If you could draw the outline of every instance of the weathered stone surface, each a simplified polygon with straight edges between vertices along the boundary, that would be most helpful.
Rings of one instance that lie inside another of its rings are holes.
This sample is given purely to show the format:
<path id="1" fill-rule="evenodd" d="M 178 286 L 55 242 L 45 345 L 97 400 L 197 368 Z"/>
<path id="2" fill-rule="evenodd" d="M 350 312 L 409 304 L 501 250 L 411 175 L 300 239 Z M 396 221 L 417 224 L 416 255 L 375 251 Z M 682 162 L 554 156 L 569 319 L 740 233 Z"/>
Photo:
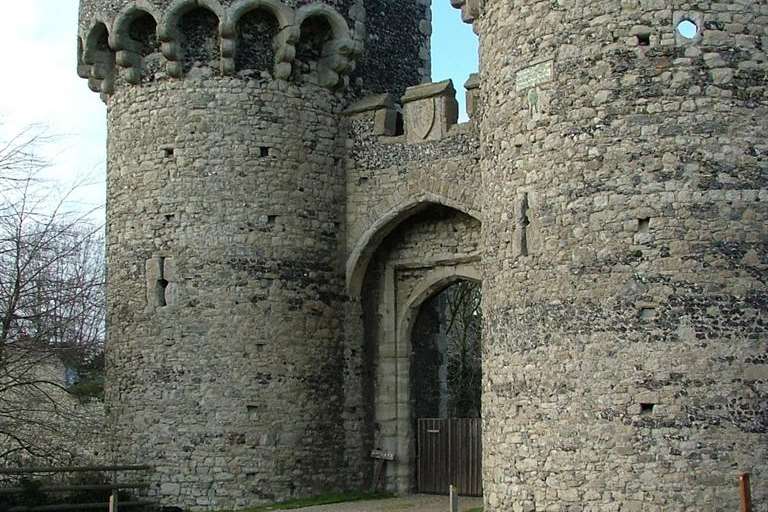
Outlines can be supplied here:
<path id="1" fill-rule="evenodd" d="M 268 84 L 234 79 L 167 81 L 145 88 L 120 88 L 109 102 L 110 139 L 108 184 L 109 398 L 118 454 L 155 465 L 160 475 L 157 493 L 170 503 L 194 508 L 202 497 L 210 507 L 237 506 L 345 487 L 342 412 L 344 390 L 339 325 L 345 284 L 336 259 L 344 193 L 342 169 L 335 162 L 342 156 L 343 140 L 338 135 L 339 99 L 317 87 L 279 89 Z M 300 126 L 302 130 L 286 130 L 285 125 Z"/>
<path id="2" fill-rule="evenodd" d="M 766 101 L 765 6 L 756 2 L 716 3 L 655 2 L 516 2 L 489 0 L 474 26 L 481 36 L 482 88 L 483 250 L 485 359 L 484 424 L 486 510 L 670 510 L 738 510 L 737 474 L 747 470 L 758 482 L 768 478 L 768 386 L 753 373 L 768 351 L 768 313 L 766 219 Z M 538 62 L 552 62 L 552 78 L 519 91 L 511 80 Z M 689 41 L 676 34 L 676 19 L 696 20 L 703 34 Z M 527 222 L 521 222 L 516 203 L 522 194 L 528 194 Z M 525 254 L 519 250 L 520 233 L 536 239 Z M 768 501 L 764 488 L 754 488 L 756 504 Z M 702 12 L 680 14 L 690 7 Z"/>
<path id="3" fill-rule="evenodd" d="M 458 104 L 455 97 L 456 93 L 451 80 L 443 82 L 424 84 L 408 88 L 402 98 L 404 112 L 405 132 L 406 138 L 409 143 L 421 142 L 427 140 L 438 140 L 444 138 L 450 129 L 458 121 Z"/>
<path id="4" fill-rule="evenodd" d="M 310 6 L 304 1 L 268 2 L 281 17 L 270 58 L 244 45 L 263 47 L 272 24 L 250 20 L 247 38 L 230 24 L 235 2 L 205 2 L 223 22 L 217 34 L 198 18 L 186 39 L 161 26 L 156 43 L 142 20 L 130 41 L 115 35 L 134 23 L 127 0 L 82 0 L 79 72 L 109 104 L 109 402 L 118 453 L 157 465 L 154 491 L 166 504 L 198 509 L 232 507 L 368 483 L 374 471 L 367 452 L 380 445 L 398 455 L 386 474 L 389 488 L 409 491 L 414 479 L 408 319 L 427 296 L 455 279 L 482 279 L 484 308 L 484 481 L 488 511 L 736 510 L 738 471 L 751 472 L 756 483 L 766 478 L 768 326 L 766 211 L 766 9 L 761 3 L 452 0 L 481 37 L 481 74 L 467 84 L 472 122 L 456 125 L 454 89 L 450 83 L 417 85 L 429 76 L 429 1 L 337 1 Z M 162 23 L 170 0 L 141 2 Z M 688 39 L 675 29 L 682 19 L 697 23 L 697 33 Z M 359 100 L 375 93 L 405 94 L 402 108 L 385 96 Z M 302 12 L 327 15 L 309 24 L 295 22 Z M 754 487 L 755 503 L 766 502 L 765 486 Z"/>

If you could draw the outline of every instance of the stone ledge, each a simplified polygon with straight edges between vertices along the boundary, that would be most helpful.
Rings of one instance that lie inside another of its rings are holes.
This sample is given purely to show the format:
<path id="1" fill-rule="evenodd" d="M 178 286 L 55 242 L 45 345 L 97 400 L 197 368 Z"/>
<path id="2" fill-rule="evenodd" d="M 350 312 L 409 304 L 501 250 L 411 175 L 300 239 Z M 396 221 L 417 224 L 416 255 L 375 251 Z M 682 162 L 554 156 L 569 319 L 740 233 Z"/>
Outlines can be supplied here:
<path id="1" fill-rule="evenodd" d="M 368 96 L 361 99 L 346 108 L 342 113 L 345 115 L 351 115 L 383 109 L 394 109 L 394 99 L 392 95 L 388 93 L 380 94 Z"/>

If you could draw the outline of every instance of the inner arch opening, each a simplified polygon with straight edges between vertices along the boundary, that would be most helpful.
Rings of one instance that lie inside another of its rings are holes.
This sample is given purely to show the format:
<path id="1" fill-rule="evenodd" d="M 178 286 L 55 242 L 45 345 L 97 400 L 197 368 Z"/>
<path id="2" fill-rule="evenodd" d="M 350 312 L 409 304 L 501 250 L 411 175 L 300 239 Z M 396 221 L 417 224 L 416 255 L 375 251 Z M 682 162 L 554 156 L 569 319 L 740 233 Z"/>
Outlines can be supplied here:
<path id="1" fill-rule="evenodd" d="M 327 18 L 323 16 L 316 15 L 309 17 L 302 22 L 300 30 L 300 38 L 296 48 L 296 57 L 294 63 L 294 71 L 299 76 L 305 76 L 316 75 L 318 63 L 323 56 L 326 45 L 332 40 L 334 36 L 332 27 Z"/>
<path id="2" fill-rule="evenodd" d="M 481 338 L 482 332 L 481 287 L 479 282 L 455 276 L 440 282 L 442 289 L 421 303 L 410 331 L 411 342 L 410 371 L 411 430 L 414 434 L 414 462 L 415 488 L 418 493 L 447 494 L 451 485 L 455 486 L 461 495 L 479 497 L 483 495 L 481 423 L 482 357 Z"/>
<path id="3" fill-rule="evenodd" d="M 279 23 L 273 14 L 264 9 L 255 9 L 244 15 L 239 21 L 237 27 L 237 34 L 238 40 L 236 58 L 236 71 L 265 72 L 271 72 L 275 62 L 274 40 L 279 30 Z"/>
<path id="4" fill-rule="evenodd" d="M 415 418 L 479 418 L 481 410 L 481 388 L 482 362 L 480 341 L 482 329 L 481 294 L 480 283 L 464 279 L 449 285 L 424 302 L 419 309 L 411 334 L 412 342 L 412 363 L 410 384 Z"/>
<path id="5" fill-rule="evenodd" d="M 218 67 L 220 56 L 219 31 L 219 20 L 215 13 L 206 8 L 198 7 L 186 13 L 181 17 L 178 27 L 181 37 L 181 44 L 184 52 L 183 65 L 184 72 L 187 73 L 194 68 L 210 67 L 214 69 Z"/>

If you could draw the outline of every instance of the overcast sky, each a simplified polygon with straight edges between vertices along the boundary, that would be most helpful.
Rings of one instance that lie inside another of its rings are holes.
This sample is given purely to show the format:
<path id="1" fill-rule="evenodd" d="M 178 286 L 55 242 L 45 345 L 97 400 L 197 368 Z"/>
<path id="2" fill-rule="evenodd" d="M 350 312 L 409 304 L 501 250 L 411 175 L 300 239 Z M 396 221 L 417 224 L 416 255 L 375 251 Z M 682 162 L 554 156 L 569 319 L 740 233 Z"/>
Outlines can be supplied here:
<path id="1" fill-rule="evenodd" d="M 38 125 L 49 134 L 57 136 L 55 142 L 43 146 L 43 155 L 54 164 L 48 171 L 50 177 L 60 180 L 59 189 L 64 191 L 76 182 L 97 182 L 96 186 L 79 189 L 76 199 L 88 207 L 103 204 L 103 191 L 105 152 L 105 120 L 104 107 L 97 95 L 90 92 L 85 82 L 76 76 L 77 0 L 21 0 L 5 6 L 0 21 L 0 47 L 4 48 L 4 65 L 0 75 L 0 134 L 4 140 L 31 125 Z"/>
<path id="2" fill-rule="evenodd" d="M 78 0 L 2 0 L 12 5 L 5 6 L 0 21 L 0 47 L 4 48 L 5 61 L 0 76 L 0 139 L 5 140 L 29 125 L 38 125 L 57 138 L 44 146 L 44 154 L 53 164 L 48 171 L 49 176 L 61 182 L 60 189 L 67 189 L 71 184 L 87 181 L 92 186 L 80 188 L 74 199 L 85 208 L 103 204 L 106 133 L 105 108 L 98 95 L 89 91 L 86 81 L 76 76 L 76 40 Z M 433 0 L 433 79 L 453 78 L 461 102 L 464 95 L 463 84 L 471 72 L 477 68 L 477 42 L 470 26 L 460 23 L 460 13 L 451 8 L 449 0 Z"/>

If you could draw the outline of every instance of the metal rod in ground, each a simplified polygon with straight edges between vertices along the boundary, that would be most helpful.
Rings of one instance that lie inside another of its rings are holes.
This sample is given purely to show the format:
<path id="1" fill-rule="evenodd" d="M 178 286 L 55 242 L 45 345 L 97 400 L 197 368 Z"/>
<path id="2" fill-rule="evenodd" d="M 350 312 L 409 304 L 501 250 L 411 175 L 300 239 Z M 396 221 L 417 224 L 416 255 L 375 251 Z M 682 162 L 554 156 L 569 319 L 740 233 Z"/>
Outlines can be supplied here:
<path id="1" fill-rule="evenodd" d="M 451 485 L 450 488 L 450 512 L 459 512 L 459 503 L 458 490 L 455 486 Z"/>
<path id="2" fill-rule="evenodd" d="M 750 475 L 747 473 L 740 475 L 741 512 L 752 512 L 751 498 L 750 479 Z"/>

